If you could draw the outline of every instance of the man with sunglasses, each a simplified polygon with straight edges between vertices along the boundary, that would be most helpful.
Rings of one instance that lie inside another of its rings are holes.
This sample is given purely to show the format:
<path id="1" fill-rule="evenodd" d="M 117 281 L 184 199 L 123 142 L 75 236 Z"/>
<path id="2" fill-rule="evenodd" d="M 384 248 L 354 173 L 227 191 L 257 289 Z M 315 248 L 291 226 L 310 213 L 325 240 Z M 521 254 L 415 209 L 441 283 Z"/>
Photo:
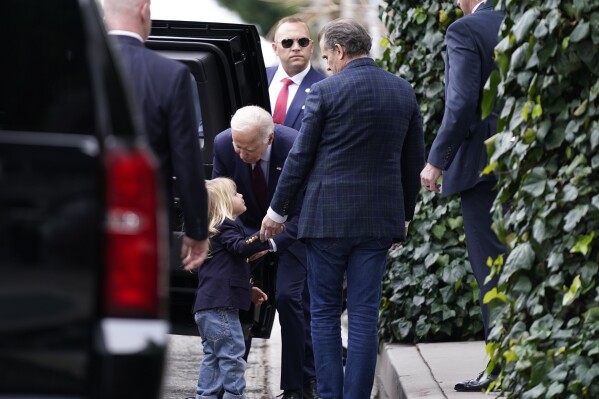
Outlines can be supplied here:
<path id="1" fill-rule="evenodd" d="M 307 261 L 304 250 L 301 254 L 303 267 L 288 267 L 283 269 L 279 262 L 279 272 L 277 276 L 277 309 L 281 326 L 282 355 L 281 368 L 281 387 L 284 399 L 302 398 L 306 399 L 319 398 L 316 387 L 315 369 L 310 326 L 310 297 L 307 284 Z M 274 122 L 299 130 L 303 119 L 304 102 L 312 84 L 326 78 L 311 66 L 310 61 L 314 46 L 308 27 L 302 19 L 294 17 L 286 17 L 279 21 L 275 30 L 275 41 L 272 45 L 274 51 L 281 61 L 279 66 L 267 68 L 267 76 L 269 84 L 269 92 Z M 291 81 L 286 86 L 283 81 L 287 79 Z"/>
<path id="2" fill-rule="evenodd" d="M 308 27 L 304 21 L 295 17 L 286 17 L 279 21 L 275 30 L 274 41 L 271 47 L 281 62 L 278 66 L 267 68 L 267 75 L 272 112 L 275 123 L 286 125 L 299 131 L 301 127 L 306 96 L 313 84 L 325 78 L 325 76 L 312 67 L 310 61 L 314 46 Z M 287 101 L 278 101 L 280 96 L 287 88 Z M 291 80 L 286 88 L 285 79 Z"/>

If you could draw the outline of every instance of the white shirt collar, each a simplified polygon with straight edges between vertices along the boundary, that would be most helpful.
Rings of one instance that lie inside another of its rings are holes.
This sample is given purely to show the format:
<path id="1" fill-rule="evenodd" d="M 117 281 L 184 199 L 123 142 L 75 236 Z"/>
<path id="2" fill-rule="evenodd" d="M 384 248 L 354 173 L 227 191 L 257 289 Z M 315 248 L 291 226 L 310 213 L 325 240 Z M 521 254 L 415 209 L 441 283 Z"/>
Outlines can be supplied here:
<path id="1" fill-rule="evenodd" d="M 121 30 L 112 30 L 107 33 L 110 35 L 116 35 L 127 36 L 132 37 L 137 39 L 142 43 L 144 42 L 142 36 L 137 33 L 129 31 Z"/>
<path id="2" fill-rule="evenodd" d="M 272 144 L 269 144 L 264 152 L 261 157 L 261 160 L 265 162 L 270 162 L 271 156 L 271 150 Z"/>
<path id="3" fill-rule="evenodd" d="M 479 7 L 482 4 L 486 2 L 486 0 L 482 0 L 484 1 L 481 1 L 475 5 L 472 11 L 472 13 L 476 12 L 476 11 Z"/>
<path id="4" fill-rule="evenodd" d="M 309 62 L 306 68 L 301 72 L 297 74 L 292 77 L 289 77 L 281 65 L 279 65 L 273 77 L 273 81 L 278 82 L 285 78 L 291 79 L 297 86 L 301 85 L 304 78 L 309 72 L 311 67 L 311 63 Z"/>

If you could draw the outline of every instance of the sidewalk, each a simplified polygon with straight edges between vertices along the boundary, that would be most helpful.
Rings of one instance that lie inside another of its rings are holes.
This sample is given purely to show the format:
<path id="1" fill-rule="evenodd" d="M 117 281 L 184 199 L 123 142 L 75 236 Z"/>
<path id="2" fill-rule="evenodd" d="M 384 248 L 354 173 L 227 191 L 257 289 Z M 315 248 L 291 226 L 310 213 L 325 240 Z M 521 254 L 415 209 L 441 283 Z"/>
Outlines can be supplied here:
<path id="1" fill-rule="evenodd" d="M 377 374 L 379 389 L 379 399 L 412 399 L 425 397 L 432 399 L 486 399 L 493 398 L 498 395 L 493 393 L 488 394 L 467 392 L 456 392 L 453 388 L 457 382 L 476 377 L 486 364 L 488 360 L 485 356 L 485 346 L 483 341 L 467 342 L 437 343 L 411 345 L 399 344 L 384 344 L 381 350 L 377 364 Z"/>

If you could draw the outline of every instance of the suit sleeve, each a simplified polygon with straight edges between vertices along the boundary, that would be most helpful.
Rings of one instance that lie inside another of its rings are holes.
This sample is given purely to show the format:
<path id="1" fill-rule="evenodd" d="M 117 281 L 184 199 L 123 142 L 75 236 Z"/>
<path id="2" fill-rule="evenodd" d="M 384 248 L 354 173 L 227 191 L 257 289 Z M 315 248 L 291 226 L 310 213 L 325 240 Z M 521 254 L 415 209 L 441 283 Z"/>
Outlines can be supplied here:
<path id="1" fill-rule="evenodd" d="M 193 103 L 191 79 L 187 68 L 177 69 L 177 76 L 172 93 L 173 97 L 170 103 L 168 126 L 169 138 L 172 155 L 172 166 L 183 210 L 186 235 L 196 240 L 202 240 L 207 238 L 207 194 L 204 181 L 203 165 L 202 156 L 197 135 L 197 125 Z"/>
<path id="2" fill-rule="evenodd" d="M 301 189 L 304 187 L 313 165 L 317 152 L 323 126 L 325 107 L 323 104 L 318 86 L 313 86 L 306 99 L 304 113 L 304 117 L 301 130 L 290 151 L 286 161 L 270 206 L 272 210 L 281 215 L 288 215 L 293 209 L 294 201 L 300 194 Z"/>
<path id="3" fill-rule="evenodd" d="M 247 239 L 245 236 L 242 227 L 234 225 L 234 222 L 230 221 L 221 225 L 220 240 L 227 250 L 232 253 L 239 256 L 248 257 L 259 252 L 270 249 L 268 241 L 262 242 L 257 234 L 255 234 Z"/>
<path id="4" fill-rule="evenodd" d="M 404 202 L 405 220 L 409 221 L 413 218 L 415 209 L 416 201 L 420 188 L 420 172 L 424 166 L 425 161 L 424 138 L 421 115 L 418 107 L 416 104 L 410 123 L 409 128 L 406 134 L 401 157 L 402 181 Z"/>
<path id="5" fill-rule="evenodd" d="M 446 84 L 445 110 L 441 126 L 431 148 L 428 159 L 429 163 L 443 170 L 447 170 L 451 164 L 460 145 L 469 135 L 470 126 L 477 116 L 478 105 L 480 101 L 481 71 L 481 61 L 473 35 L 467 25 L 458 21 L 449 27 L 446 35 L 447 47 L 447 60 L 448 66 L 445 78 Z"/>

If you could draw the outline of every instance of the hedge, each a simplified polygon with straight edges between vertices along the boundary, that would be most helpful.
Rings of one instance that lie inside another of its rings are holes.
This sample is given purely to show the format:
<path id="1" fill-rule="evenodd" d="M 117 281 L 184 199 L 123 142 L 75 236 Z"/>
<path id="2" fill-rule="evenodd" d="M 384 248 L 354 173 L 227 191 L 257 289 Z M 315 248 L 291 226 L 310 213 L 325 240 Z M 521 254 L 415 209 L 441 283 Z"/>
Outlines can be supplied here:
<path id="1" fill-rule="evenodd" d="M 493 303 L 507 303 L 492 334 L 497 343 L 487 346 L 495 359 L 502 359 L 504 368 L 502 387 L 508 397 L 529 399 L 540 398 L 599 398 L 599 252 L 597 244 L 599 237 L 599 155 L 597 151 L 599 143 L 599 0 L 523 0 L 519 1 L 497 1 L 497 7 L 506 7 L 506 16 L 496 49 L 499 71 L 488 82 L 487 99 L 498 95 L 503 104 L 496 138 L 489 143 L 490 165 L 487 170 L 499 174 L 499 197 L 495 207 L 495 219 L 498 235 L 508 246 L 510 253 L 501 271 L 500 288 L 496 299 L 488 298 Z M 501 210 L 507 203 L 507 213 Z"/>
<path id="2" fill-rule="evenodd" d="M 388 262 L 388 272 L 383 282 L 383 299 L 379 321 L 380 336 L 382 340 L 408 342 L 483 339 L 484 335 L 478 300 L 478 289 L 467 258 L 459 198 L 454 197 L 447 199 L 423 190 L 413 220 L 410 225 L 408 240 L 401 248 L 389 255 Z M 381 10 L 381 18 L 389 33 L 383 43 L 385 50 L 379 62 L 382 67 L 406 79 L 414 87 L 421 110 L 427 147 L 432 143 L 442 120 L 444 108 L 444 71 L 445 31 L 448 25 L 463 14 L 453 1 L 438 1 L 432 0 L 412 1 L 397 0 L 388 2 L 385 8 Z"/>

